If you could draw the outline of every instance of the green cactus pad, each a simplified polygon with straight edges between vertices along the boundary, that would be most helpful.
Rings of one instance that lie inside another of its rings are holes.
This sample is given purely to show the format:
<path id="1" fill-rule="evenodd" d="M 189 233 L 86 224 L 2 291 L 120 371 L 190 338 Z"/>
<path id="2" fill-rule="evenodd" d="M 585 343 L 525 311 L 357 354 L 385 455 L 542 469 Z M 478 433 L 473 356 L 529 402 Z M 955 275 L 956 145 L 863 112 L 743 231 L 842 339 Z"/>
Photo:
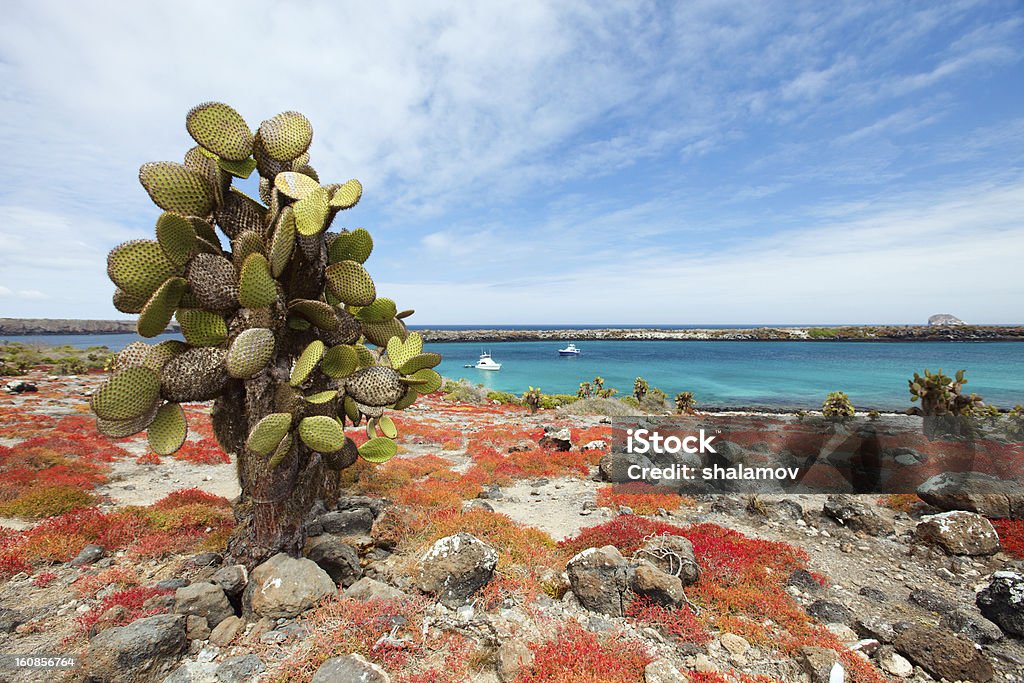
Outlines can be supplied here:
<path id="1" fill-rule="evenodd" d="M 299 316 L 287 316 L 287 325 L 289 329 L 300 331 L 305 331 L 311 329 L 312 325 L 307 319 Z"/>
<path id="2" fill-rule="evenodd" d="M 291 161 L 297 158 L 309 149 L 313 133 L 311 124 L 305 116 L 297 112 L 289 111 L 277 115 L 268 120 L 262 122 L 258 132 L 263 148 L 272 159 L 279 161 Z"/>
<path id="3" fill-rule="evenodd" d="M 131 295 L 116 287 L 113 297 L 113 304 L 116 309 L 122 313 L 135 314 L 140 313 L 148 299 Z"/>
<path id="4" fill-rule="evenodd" d="M 214 202 L 213 190 L 209 182 L 201 175 L 181 164 L 174 162 L 151 162 L 142 165 L 139 172 L 139 180 L 155 204 L 162 209 L 184 215 L 205 216 L 211 212 Z"/>
<path id="5" fill-rule="evenodd" d="M 190 292 L 204 309 L 221 313 L 231 313 L 239 307 L 238 273 L 231 261 L 220 255 L 200 253 L 191 259 L 185 270 L 185 277 L 189 284 Z"/>
<path id="6" fill-rule="evenodd" d="M 144 366 L 158 373 L 162 372 L 163 368 L 168 362 L 188 349 L 186 344 L 178 340 L 165 340 L 150 348 L 145 358 Z"/>
<path id="7" fill-rule="evenodd" d="M 340 450 L 344 445 L 346 439 L 342 425 L 334 418 L 327 416 L 311 416 L 302 419 L 299 424 L 298 433 L 302 441 L 311 449 L 320 453 L 331 453 Z"/>
<path id="8" fill-rule="evenodd" d="M 159 243 L 152 240 L 133 240 L 117 246 L 108 254 L 107 271 L 109 277 L 119 289 L 132 297 L 148 300 L 157 289 L 169 278 L 177 274 L 178 270 L 165 254 Z"/>
<path id="9" fill-rule="evenodd" d="M 284 271 L 287 266 L 293 252 L 296 238 L 295 216 L 292 206 L 286 206 L 280 213 L 271 242 L 269 258 L 273 277 L 278 278 Z"/>
<path id="10" fill-rule="evenodd" d="M 407 361 L 398 368 L 400 373 L 404 375 L 411 375 L 422 369 L 427 369 L 436 367 L 442 360 L 441 354 L 427 352 L 417 355 Z"/>
<path id="11" fill-rule="evenodd" d="M 393 337 L 402 340 L 407 338 L 408 332 L 402 322 L 395 318 L 383 323 L 362 323 L 363 334 L 369 342 L 379 347 L 385 347 Z"/>
<path id="12" fill-rule="evenodd" d="M 218 346 L 226 340 L 228 331 L 226 323 L 223 317 L 215 313 L 195 308 L 181 308 L 176 312 L 176 317 L 180 325 L 181 331 L 187 342 L 193 346 L 199 347 L 210 346 Z"/>
<path id="13" fill-rule="evenodd" d="M 336 209 L 347 209 L 356 205 L 361 197 L 362 193 L 362 184 L 356 179 L 350 179 L 335 190 L 330 198 L 330 207 Z"/>
<path id="14" fill-rule="evenodd" d="M 257 308 L 270 306 L 277 299 L 277 289 L 275 281 L 271 275 L 268 261 L 262 254 L 254 253 L 247 257 L 242 267 L 239 279 L 238 300 L 241 305 L 246 308 Z"/>
<path id="15" fill-rule="evenodd" d="M 107 420 L 97 417 L 96 422 L 97 431 L 105 436 L 114 439 L 125 438 L 146 430 L 156 417 L 159 407 L 159 403 L 155 402 L 152 408 L 140 417 L 128 420 Z"/>
<path id="16" fill-rule="evenodd" d="M 419 394 L 423 395 L 435 392 L 439 390 L 443 381 L 440 375 L 435 371 L 431 369 L 423 369 L 416 372 L 409 377 L 418 383 L 411 387 Z"/>
<path id="17" fill-rule="evenodd" d="M 206 149 L 222 158 L 235 161 L 243 160 L 251 155 L 253 144 L 253 135 L 245 121 L 239 113 L 228 105 L 216 102 L 207 102 L 192 108 L 186 118 L 186 127 L 189 133 L 196 142 Z"/>
<path id="18" fill-rule="evenodd" d="M 358 402 L 369 406 L 376 407 L 391 405 L 401 398 L 405 391 L 405 387 L 401 384 L 399 374 L 395 370 L 382 366 L 372 366 L 358 371 L 349 377 L 345 383 L 345 392 Z"/>
<path id="19" fill-rule="evenodd" d="M 378 464 L 383 463 L 391 459 L 397 452 L 397 444 L 392 440 L 385 437 L 376 437 L 359 446 L 358 450 L 360 457 L 369 462 Z"/>
<path id="20" fill-rule="evenodd" d="M 288 432 L 275 449 L 268 462 L 268 466 L 272 471 L 283 463 L 291 452 L 294 439 L 292 434 Z"/>
<path id="21" fill-rule="evenodd" d="M 387 416 L 382 416 L 377 420 L 376 427 L 382 435 L 390 439 L 393 439 L 397 437 L 397 428 L 393 420 Z"/>
<path id="22" fill-rule="evenodd" d="M 204 179 L 210 189 L 214 207 L 222 202 L 224 193 L 231 181 L 220 168 L 217 162 L 217 157 L 200 146 L 196 146 L 186 152 L 184 159 L 184 167 Z"/>
<path id="23" fill-rule="evenodd" d="M 358 228 L 352 232 L 344 231 L 337 235 L 330 245 L 329 254 L 329 262 L 336 263 L 346 260 L 351 260 L 361 264 L 367 260 L 373 249 L 373 240 L 369 232 L 362 228 Z"/>
<path id="24" fill-rule="evenodd" d="M 329 331 L 325 331 L 321 334 L 321 338 L 327 343 L 332 345 L 343 344 L 350 344 L 358 341 L 362 334 L 361 324 L 355 318 L 352 314 L 342 308 L 335 307 L 335 316 L 338 324 L 336 328 Z"/>
<path id="25" fill-rule="evenodd" d="M 330 331 L 336 329 L 339 324 L 338 317 L 333 307 L 322 301 L 303 299 L 297 299 L 290 302 L 288 308 L 289 314 L 302 316 L 321 329 Z"/>
<path id="26" fill-rule="evenodd" d="M 340 471 L 353 465 L 358 458 L 358 448 L 353 440 L 346 438 L 344 444 L 341 449 L 332 453 L 325 453 L 321 454 L 325 464 L 328 468 L 336 471 Z"/>
<path id="27" fill-rule="evenodd" d="M 249 230 L 262 235 L 264 231 L 267 209 L 254 199 L 235 188 L 231 188 L 224 196 L 223 204 L 217 209 L 214 216 L 217 223 L 229 238 L 233 239 L 243 231 Z"/>
<path id="28" fill-rule="evenodd" d="M 157 240 L 169 261 L 179 267 L 185 265 L 195 248 L 197 235 L 191 221 L 185 216 L 171 212 L 164 212 L 157 221 L 156 230 Z"/>
<path id="29" fill-rule="evenodd" d="M 372 303 L 376 298 L 376 290 L 372 279 L 362 265 L 353 260 L 345 260 L 328 266 L 325 273 L 327 284 L 331 292 L 347 305 L 360 306 L 366 306 Z"/>
<path id="30" fill-rule="evenodd" d="M 141 341 L 137 341 L 131 343 L 119 352 L 114 355 L 111 364 L 111 370 L 115 372 L 122 369 L 130 367 L 144 367 L 147 356 L 153 347 L 146 343 Z"/>
<path id="31" fill-rule="evenodd" d="M 229 160 L 222 158 L 218 159 L 218 164 L 221 170 L 235 177 L 242 179 L 247 179 L 257 167 L 256 160 L 250 157 L 240 161 Z"/>
<path id="32" fill-rule="evenodd" d="M 226 370 L 231 377 L 243 379 L 248 379 L 262 371 L 273 356 L 275 345 L 275 338 L 272 330 L 264 328 L 252 328 L 241 332 L 234 340 L 229 348 L 226 360 Z"/>
<path id="33" fill-rule="evenodd" d="M 264 240 L 257 232 L 250 230 L 244 230 L 236 235 L 232 240 L 232 261 L 235 267 L 240 271 L 246 259 L 250 255 L 255 253 L 266 254 L 266 246 Z"/>
<path id="34" fill-rule="evenodd" d="M 259 133 L 257 132 L 254 142 L 253 156 L 257 164 L 257 169 L 261 177 L 267 179 L 272 182 L 279 173 L 291 170 L 291 162 L 287 161 L 278 161 L 272 158 L 267 152 Z M 272 201 L 268 200 L 268 206 Z"/>
<path id="35" fill-rule="evenodd" d="M 359 367 L 369 367 L 375 365 L 376 360 L 374 354 L 368 348 L 361 344 L 354 345 L 359 361 Z"/>
<path id="36" fill-rule="evenodd" d="M 346 417 L 350 420 L 353 425 L 358 425 L 361 419 L 361 415 L 358 408 L 358 404 L 349 396 L 344 396 L 342 403 L 342 409 Z"/>
<path id="37" fill-rule="evenodd" d="M 291 161 L 292 169 L 298 171 L 302 167 L 308 165 L 311 159 L 308 149 L 307 150 L 295 158 Z"/>
<path id="38" fill-rule="evenodd" d="M 300 200 L 305 198 L 316 191 L 322 189 L 318 182 L 306 175 L 293 171 L 286 171 L 278 174 L 274 180 L 274 185 L 277 190 L 287 197 L 296 200 Z"/>
<path id="39" fill-rule="evenodd" d="M 288 433 L 292 424 L 292 415 L 288 413 L 273 413 L 262 418 L 252 429 L 247 439 L 246 448 L 257 455 L 266 456 L 274 451 Z"/>
<path id="40" fill-rule="evenodd" d="M 156 373 L 146 367 L 130 367 L 115 373 L 92 395 L 91 402 L 92 411 L 101 419 L 122 421 L 135 419 L 149 412 L 159 399 L 160 381 Z"/>
<path id="41" fill-rule="evenodd" d="M 367 323 L 383 323 L 393 318 L 397 310 L 395 302 L 388 298 L 378 298 L 368 306 L 360 308 L 355 315 L 358 320 Z"/>
<path id="42" fill-rule="evenodd" d="M 164 398 L 170 401 L 182 403 L 207 401 L 219 396 L 229 378 L 224 367 L 227 351 L 216 347 L 200 347 L 187 350 L 169 361 L 163 368 L 160 377 L 160 391 Z"/>
<path id="43" fill-rule="evenodd" d="M 410 388 L 406 390 L 406 392 L 392 407 L 396 410 L 403 410 L 414 404 L 419 395 L 416 392 Z"/>
<path id="44" fill-rule="evenodd" d="M 326 390 L 309 395 L 304 397 L 304 400 L 308 403 L 316 405 L 321 405 L 331 401 L 340 393 L 336 390 Z"/>
<path id="45" fill-rule="evenodd" d="M 345 345 L 336 345 L 328 349 L 325 353 L 322 362 L 321 368 L 324 373 L 333 379 L 338 379 L 346 377 L 350 375 L 358 369 L 359 365 L 359 359 L 355 349 L 351 346 Z"/>
<path id="46" fill-rule="evenodd" d="M 328 214 L 327 195 L 325 188 L 318 187 L 296 202 L 293 206 L 297 230 L 300 235 L 309 237 L 319 234 L 325 229 Z"/>
<path id="47" fill-rule="evenodd" d="M 183 409 L 178 403 L 167 403 L 160 407 L 148 429 L 147 435 L 150 447 L 156 454 L 166 456 L 175 452 L 183 445 L 188 433 L 187 423 Z"/>
<path id="48" fill-rule="evenodd" d="M 391 367 L 397 370 L 403 366 L 418 355 L 423 352 L 423 338 L 419 332 L 412 332 L 404 341 L 396 337 L 392 337 L 387 342 L 387 356 L 391 363 Z M 401 373 L 405 375 L 409 373 Z"/>
<path id="49" fill-rule="evenodd" d="M 195 241 L 195 253 L 204 253 L 220 255 L 222 252 L 221 248 L 213 244 L 202 238 L 197 237 Z"/>
<path id="50" fill-rule="evenodd" d="M 222 251 L 220 240 L 213 225 L 202 218 L 191 215 L 188 219 L 197 237 L 202 239 L 215 247 L 218 251 Z"/>
<path id="51" fill-rule="evenodd" d="M 404 319 L 409 317 L 416 312 L 412 309 L 407 309 L 396 313 L 395 318 L 400 320 L 404 320 Z"/>
<path id="52" fill-rule="evenodd" d="M 325 346 L 323 342 L 319 340 L 313 340 L 304 350 L 296 361 L 289 382 L 291 386 L 296 387 L 306 381 L 317 365 L 322 359 L 325 353 Z"/>
<path id="53" fill-rule="evenodd" d="M 173 277 L 165 281 L 150 298 L 143 309 L 137 322 L 137 330 L 140 336 L 147 337 L 153 337 L 162 333 L 169 323 L 180 300 L 188 285 L 185 279 L 178 277 Z"/>

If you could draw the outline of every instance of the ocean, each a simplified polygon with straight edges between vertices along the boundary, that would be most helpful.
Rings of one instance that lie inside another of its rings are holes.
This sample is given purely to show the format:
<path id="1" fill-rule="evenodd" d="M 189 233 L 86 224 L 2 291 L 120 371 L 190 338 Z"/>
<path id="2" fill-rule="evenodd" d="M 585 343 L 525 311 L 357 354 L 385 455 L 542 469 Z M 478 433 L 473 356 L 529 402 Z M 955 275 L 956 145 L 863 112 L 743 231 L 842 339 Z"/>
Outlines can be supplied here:
<path id="1" fill-rule="evenodd" d="M 606 387 L 619 389 L 620 395 L 630 395 L 635 377 L 640 376 L 672 397 L 680 391 L 692 391 L 700 405 L 708 407 L 817 408 L 830 391 L 844 390 L 858 408 L 901 409 L 910 406 L 907 379 L 916 371 L 944 369 L 948 374 L 962 368 L 967 369 L 967 390 L 981 394 L 987 402 L 1005 408 L 1024 402 L 1024 342 L 910 342 L 590 341 L 578 343 L 583 352 L 579 357 L 560 357 L 557 352 L 569 339 L 559 342 L 450 343 L 428 344 L 428 349 L 443 354 L 444 360 L 438 369 L 446 377 L 463 378 L 495 390 L 520 394 L 529 386 L 539 386 L 544 393 L 575 393 L 580 383 L 602 375 Z M 130 334 L 104 335 L 47 335 L 10 337 L 6 340 L 78 347 L 107 346 L 115 351 L 140 338 Z M 463 367 L 475 363 L 482 350 L 490 351 L 503 368 L 495 373 Z M 155 340 L 177 337 L 168 333 Z"/>

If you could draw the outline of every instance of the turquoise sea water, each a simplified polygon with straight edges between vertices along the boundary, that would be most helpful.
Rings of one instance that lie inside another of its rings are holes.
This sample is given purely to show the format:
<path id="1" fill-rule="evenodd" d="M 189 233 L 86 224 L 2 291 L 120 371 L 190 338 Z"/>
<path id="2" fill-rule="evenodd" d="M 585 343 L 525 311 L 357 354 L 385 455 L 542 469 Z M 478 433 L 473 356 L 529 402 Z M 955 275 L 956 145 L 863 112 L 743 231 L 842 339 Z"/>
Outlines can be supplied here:
<path id="1" fill-rule="evenodd" d="M 948 373 L 966 367 L 969 390 L 980 394 L 990 403 L 1006 408 L 1024 402 L 1024 342 L 863 342 L 591 341 L 576 344 L 584 351 L 580 357 L 559 357 L 557 351 L 565 342 L 452 343 L 427 345 L 445 358 L 438 370 L 447 377 L 463 378 L 496 390 L 522 393 L 529 385 L 538 386 L 546 393 L 575 393 L 579 383 L 600 375 L 605 378 L 605 386 L 619 389 L 620 394 L 631 394 L 634 377 L 641 376 L 670 395 L 685 390 L 693 391 L 701 406 L 818 407 L 829 391 L 845 390 L 857 407 L 901 410 L 909 405 L 907 380 L 915 370 L 943 368 Z M 116 350 L 139 338 L 133 334 L 109 335 L 58 335 L 11 337 L 7 340 L 80 347 L 104 345 Z M 503 368 L 495 373 L 462 367 L 475 363 L 482 350 L 489 350 Z M 159 339 L 176 337 L 164 334 Z"/>

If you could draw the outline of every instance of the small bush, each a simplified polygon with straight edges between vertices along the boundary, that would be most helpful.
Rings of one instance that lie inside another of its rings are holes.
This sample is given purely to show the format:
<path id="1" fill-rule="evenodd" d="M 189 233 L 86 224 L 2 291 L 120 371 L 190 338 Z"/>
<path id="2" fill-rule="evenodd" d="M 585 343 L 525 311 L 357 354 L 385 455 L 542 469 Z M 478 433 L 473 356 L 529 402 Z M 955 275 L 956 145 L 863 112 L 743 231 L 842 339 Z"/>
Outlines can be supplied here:
<path id="1" fill-rule="evenodd" d="M 443 400 L 448 401 L 475 404 L 482 404 L 488 402 L 488 391 L 481 385 L 472 385 L 463 380 L 446 380 L 442 388 Z"/>
<path id="2" fill-rule="evenodd" d="M 824 417 L 835 419 L 843 419 L 855 416 L 855 410 L 847 395 L 841 391 L 835 391 L 828 394 L 822 406 L 822 413 Z"/>
<path id="3" fill-rule="evenodd" d="M 35 518 L 43 518 L 56 516 L 77 509 L 88 507 L 95 503 L 95 497 L 85 490 L 72 486 L 43 486 L 23 490 L 15 499 L 0 505 L 0 516 Z"/>
<path id="4" fill-rule="evenodd" d="M 592 415 L 618 417 L 631 416 L 636 412 L 630 406 L 619 400 L 592 397 L 590 398 L 580 399 L 570 404 L 558 408 L 559 415 L 568 415 L 581 416 Z"/>

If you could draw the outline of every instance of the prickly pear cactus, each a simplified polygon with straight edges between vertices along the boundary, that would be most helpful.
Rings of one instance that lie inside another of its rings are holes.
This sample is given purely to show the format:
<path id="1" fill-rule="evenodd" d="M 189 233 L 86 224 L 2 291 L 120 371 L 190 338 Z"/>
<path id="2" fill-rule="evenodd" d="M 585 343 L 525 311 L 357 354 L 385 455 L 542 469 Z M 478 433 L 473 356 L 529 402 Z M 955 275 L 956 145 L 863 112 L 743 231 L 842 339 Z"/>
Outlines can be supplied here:
<path id="1" fill-rule="evenodd" d="M 649 391 L 649 383 L 641 377 L 637 377 L 634 382 L 633 395 L 638 402 L 642 402 L 648 393 Z"/>
<path id="2" fill-rule="evenodd" d="M 855 409 L 848 397 L 843 391 L 835 391 L 829 393 L 822 405 L 822 413 L 824 417 L 835 419 L 843 419 L 855 416 Z"/>
<path id="3" fill-rule="evenodd" d="M 309 163 L 313 126 L 300 112 L 285 112 L 262 122 L 254 132 L 236 110 L 221 102 L 196 105 L 186 116 L 186 129 L 196 143 L 180 163 L 168 161 L 143 164 L 138 179 L 162 213 L 156 218 L 155 239 L 129 241 L 111 250 L 107 273 L 116 286 L 113 302 L 117 310 L 138 315 L 138 334 L 149 339 L 163 333 L 173 318 L 178 321 L 185 342 L 134 343 L 115 357 L 108 380 L 91 397 L 100 432 L 118 438 L 146 430 L 154 451 L 167 455 L 181 447 L 188 433 L 182 403 L 212 400 L 215 434 L 226 451 L 238 454 L 243 503 L 285 507 L 298 489 L 321 489 L 315 479 L 352 465 L 358 457 L 379 464 L 395 454 L 397 429 L 386 412 L 410 407 L 420 395 L 437 390 L 442 380 L 434 369 L 442 357 L 424 351 L 421 336 L 407 331 L 404 321 L 413 311 L 399 311 L 394 301 L 380 296 L 365 264 L 373 250 L 373 239 L 365 229 L 329 231 L 340 213 L 358 204 L 363 188 L 357 180 L 324 184 Z M 231 186 L 235 178 L 247 178 L 259 174 L 259 201 Z M 344 427 L 364 423 L 369 440 L 357 448 Z M 258 527 L 276 526 L 265 510 L 257 510 Z"/>
<path id="4" fill-rule="evenodd" d="M 523 404 L 529 408 L 531 414 L 535 414 L 540 408 L 542 401 L 542 394 L 539 387 L 530 386 L 527 391 L 523 393 L 522 400 Z"/>

